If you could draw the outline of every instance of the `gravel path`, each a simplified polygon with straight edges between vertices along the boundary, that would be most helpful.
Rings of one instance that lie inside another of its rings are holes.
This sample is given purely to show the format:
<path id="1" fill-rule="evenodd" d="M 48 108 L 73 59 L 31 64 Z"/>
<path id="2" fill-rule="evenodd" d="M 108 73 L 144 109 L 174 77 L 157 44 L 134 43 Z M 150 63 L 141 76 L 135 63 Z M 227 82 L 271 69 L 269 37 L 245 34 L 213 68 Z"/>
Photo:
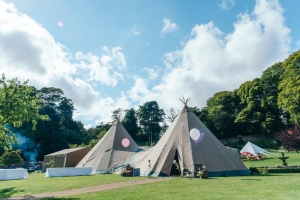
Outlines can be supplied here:
<path id="1" fill-rule="evenodd" d="M 155 179 L 151 179 L 135 180 L 123 182 L 114 183 L 87 187 L 69 190 L 54 192 L 38 194 L 36 194 L 25 196 L 19 197 L 5 198 L 8 200 L 13 200 L 28 199 L 26 200 L 33 199 L 39 199 L 52 197 L 56 197 L 74 195 L 86 193 L 91 192 L 95 192 L 112 189 L 136 185 L 149 183 L 162 181 L 171 180 L 171 178 L 157 178 Z"/>

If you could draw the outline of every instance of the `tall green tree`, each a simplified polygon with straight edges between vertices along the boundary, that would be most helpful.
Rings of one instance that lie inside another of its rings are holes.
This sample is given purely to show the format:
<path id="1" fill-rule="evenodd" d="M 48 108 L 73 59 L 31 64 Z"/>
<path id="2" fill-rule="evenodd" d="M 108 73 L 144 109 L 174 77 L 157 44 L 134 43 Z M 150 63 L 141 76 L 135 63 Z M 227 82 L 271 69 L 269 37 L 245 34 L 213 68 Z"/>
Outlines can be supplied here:
<path id="1" fill-rule="evenodd" d="M 211 122 L 214 126 L 212 132 L 219 138 L 226 138 L 234 136 L 238 135 L 237 134 L 235 124 L 234 122 L 237 116 L 238 108 L 240 102 L 239 98 L 236 94 L 236 91 L 233 92 L 229 91 L 223 91 L 217 93 L 207 101 L 207 105 L 208 117 Z"/>
<path id="2" fill-rule="evenodd" d="M 297 51 L 291 55 L 283 62 L 282 66 L 284 70 L 284 71 L 280 78 L 281 80 L 279 86 L 278 104 L 280 108 L 289 113 L 291 121 L 299 125 L 300 123 L 300 51 Z"/>
<path id="3" fill-rule="evenodd" d="M 20 132 L 24 134 L 35 142 L 35 144 L 40 144 L 38 150 L 38 160 L 43 160 L 44 155 L 67 148 L 68 148 L 68 144 L 81 144 L 84 137 L 84 128 L 82 123 L 77 122 L 72 119 L 74 108 L 72 100 L 65 97 L 63 92 L 60 88 L 47 87 L 39 89 L 38 92 L 41 93 L 42 107 L 39 113 L 50 116 L 48 121 L 41 121 L 39 120 L 35 130 L 30 132 L 30 126 L 33 124 L 25 124 Z"/>
<path id="4" fill-rule="evenodd" d="M 276 63 L 270 67 L 265 70 L 260 78 L 256 78 L 252 81 L 248 81 L 241 85 L 238 90 L 238 94 L 241 100 L 241 110 L 238 114 L 236 122 L 242 129 L 242 133 L 247 134 L 258 134 L 275 135 L 283 126 L 283 119 L 284 114 L 283 110 L 278 107 L 277 102 L 279 92 L 278 87 L 280 83 L 280 76 L 283 74 L 284 70 L 281 63 Z"/>
<path id="5" fill-rule="evenodd" d="M 143 133 L 147 135 L 149 139 L 150 142 L 154 141 L 159 139 L 159 135 L 161 131 L 161 128 L 160 123 L 163 122 L 164 118 L 163 117 L 165 114 L 163 110 L 164 109 L 160 109 L 156 101 L 149 101 L 140 106 L 137 112 L 137 116 L 139 120 L 139 124 L 141 125 Z"/>
<path id="6" fill-rule="evenodd" d="M 128 110 L 127 111 L 122 122 L 122 123 L 124 127 L 133 139 L 136 140 L 138 139 L 138 136 L 139 128 L 137 124 L 136 111 L 132 108 Z"/>
<path id="7" fill-rule="evenodd" d="M 112 124 L 113 123 L 109 123 L 111 122 L 105 124 L 102 122 L 100 123 L 96 127 L 92 127 L 86 130 L 85 129 L 84 136 L 82 139 L 82 142 L 85 144 L 89 144 L 91 140 L 95 139 L 96 140 L 100 139 L 99 138 L 99 134 L 103 132 L 105 132 L 105 133 L 111 128 Z"/>
<path id="8" fill-rule="evenodd" d="M 123 113 L 123 109 L 121 108 L 117 108 L 119 109 L 114 110 L 111 117 L 112 117 L 113 121 L 121 120 L 120 119 Z"/>
<path id="9" fill-rule="evenodd" d="M 200 109 L 197 107 L 190 107 L 190 108 L 193 112 L 204 124 L 207 128 L 213 132 L 214 132 L 215 128 L 213 123 L 209 118 L 208 114 L 208 110 L 207 106 L 205 107 L 204 107 Z"/>
<path id="10" fill-rule="evenodd" d="M 11 149 L 12 142 L 16 142 L 16 138 L 14 134 L 7 129 L 8 125 L 15 127 L 19 127 L 25 122 L 32 122 L 32 128 L 35 129 L 38 120 L 47 120 L 48 118 L 46 114 L 40 114 L 39 111 L 42 107 L 41 102 L 42 101 L 39 94 L 35 92 L 35 88 L 28 85 L 28 80 L 22 83 L 15 78 L 11 80 L 6 80 L 4 73 L 0 80 L 0 146 L 7 150 L 7 149 Z"/>
<path id="11" fill-rule="evenodd" d="M 92 139 L 90 140 L 88 145 L 86 145 L 92 148 L 100 141 L 107 132 L 106 130 L 103 130 L 98 134 L 96 139 Z"/>
<path id="12" fill-rule="evenodd" d="M 169 110 L 169 114 L 166 118 L 168 121 L 172 123 L 177 116 L 177 114 L 173 108 L 170 108 Z"/>
<path id="13" fill-rule="evenodd" d="M 284 127 L 283 120 L 282 120 L 284 116 L 286 116 L 282 109 L 279 108 L 277 103 L 279 91 L 278 88 L 280 81 L 280 76 L 283 74 L 284 70 L 282 66 L 282 63 L 276 63 L 270 67 L 265 70 L 260 78 L 260 87 L 262 91 L 261 96 L 260 104 L 262 109 L 263 116 L 262 120 L 261 125 L 265 133 L 269 135 L 274 135 Z"/>
<path id="14" fill-rule="evenodd" d="M 241 85 L 238 90 L 237 93 L 240 98 L 241 101 L 240 105 L 243 109 L 239 112 L 235 121 L 238 125 L 238 126 L 242 127 L 241 132 L 241 134 L 247 135 L 248 134 L 260 134 L 263 132 L 261 128 L 262 128 L 261 123 L 263 120 L 263 115 L 261 106 L 261 102 L 262 90 L 259 78 L 256 78 L 252 81 L 248 81 Z"/>

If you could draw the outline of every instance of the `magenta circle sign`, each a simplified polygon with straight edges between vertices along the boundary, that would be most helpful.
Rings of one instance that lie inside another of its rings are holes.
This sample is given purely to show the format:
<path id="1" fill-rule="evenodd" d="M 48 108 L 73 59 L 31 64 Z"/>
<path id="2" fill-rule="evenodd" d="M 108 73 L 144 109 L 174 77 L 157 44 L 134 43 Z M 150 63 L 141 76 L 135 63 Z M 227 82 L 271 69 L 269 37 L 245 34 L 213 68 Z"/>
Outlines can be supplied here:
<path id="1" fill-rule="evenodd" d="M 124 147 L 128 147 L 130 143 L 130 141 L 126 138 L 122 140 L 122 144 Z"/>

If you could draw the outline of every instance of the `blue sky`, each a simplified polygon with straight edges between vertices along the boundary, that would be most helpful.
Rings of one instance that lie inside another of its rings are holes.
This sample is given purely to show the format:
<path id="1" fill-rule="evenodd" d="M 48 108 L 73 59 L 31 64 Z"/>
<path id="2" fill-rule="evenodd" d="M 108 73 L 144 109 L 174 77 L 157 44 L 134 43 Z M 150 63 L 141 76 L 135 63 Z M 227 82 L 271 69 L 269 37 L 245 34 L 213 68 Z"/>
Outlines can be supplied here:
<path id="1" fill-rule="evenodd" d="M 203 107 L 208 99 L 216 92 L 235 89 L 244 82 L 260 76 L 265 69 L 278 61 L 282 61 L 290 54 L 300 48 L 299 11 L 300 1 L 277 0 L 243 1 L 239 0 L 163 1 L 122 0 L 103 1 L 63 0 L 0 0 L 0 62 L 1 70 L 8 78 L 29 79 L 29 84 L 40 87 L 57 87 L 63 89 L 65 95 L 73 100 L 76 110 L 74 118 L 82 121 L 87 126 L 93 126 L 102 121 L 110 121 L 111 112 L 118 108 L 136 108 L 147 101 L 156 100 L 167 113 L 169 108 L 179 109 L 183 106 L 178 99 L 184 97 L 192 97 L 189 106 Z"/>

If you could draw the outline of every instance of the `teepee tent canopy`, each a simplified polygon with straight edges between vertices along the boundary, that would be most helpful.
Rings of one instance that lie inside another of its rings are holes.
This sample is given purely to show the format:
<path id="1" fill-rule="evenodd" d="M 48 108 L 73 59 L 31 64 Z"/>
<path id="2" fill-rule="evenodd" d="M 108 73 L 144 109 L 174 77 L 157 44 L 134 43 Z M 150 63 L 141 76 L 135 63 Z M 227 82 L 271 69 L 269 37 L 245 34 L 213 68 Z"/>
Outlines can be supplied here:
<path id="1" fill-rule="evenodd" d="M 245 167 L 240 158 L 238 158 L 219 141 L 210 131 L 195 115 L 188 107 L 186 104 L 189 99 L 187 99 L 183 108 L 176 118 L 155 146 L 147 151 L 140 152 L 132 156 L 132 165 L 136 168 L 140 168 L 141 175 L 148 176 L 148 175 L 155 176 L 169 176 L 172 168 L 173 162 L 176 158 L 178 161 L 182 176 L 184 169 L 193 172 L 196 164 L 201 164 L 207 168 L 210 177 L 211 176 L 249 175 L 250 171 Z"/>
<path id="2" fill-rule="evenodd" d="M 245 153 L 243 152 L 249 153 L 255 156 L 258 156 L 259 153 L 269 156 L 270 156 L 271 153 L 254 144 L 248 141 L 246 145 L 244 146 L 240 152 L 241 153 Z"/>
<path id="3" fill-rule="evenodd" d="M 117 169 L 127 164 L 128 160 L 132 154 L 136 152 L 141 150 L 141 149 L 132 138 L 125 129 L 118 119 L 116 122 L 101 139 L 91 150 L 79 163 L 76 167 L 91 166 L 94 174 L 97 173 L 112 173 Z"/>

